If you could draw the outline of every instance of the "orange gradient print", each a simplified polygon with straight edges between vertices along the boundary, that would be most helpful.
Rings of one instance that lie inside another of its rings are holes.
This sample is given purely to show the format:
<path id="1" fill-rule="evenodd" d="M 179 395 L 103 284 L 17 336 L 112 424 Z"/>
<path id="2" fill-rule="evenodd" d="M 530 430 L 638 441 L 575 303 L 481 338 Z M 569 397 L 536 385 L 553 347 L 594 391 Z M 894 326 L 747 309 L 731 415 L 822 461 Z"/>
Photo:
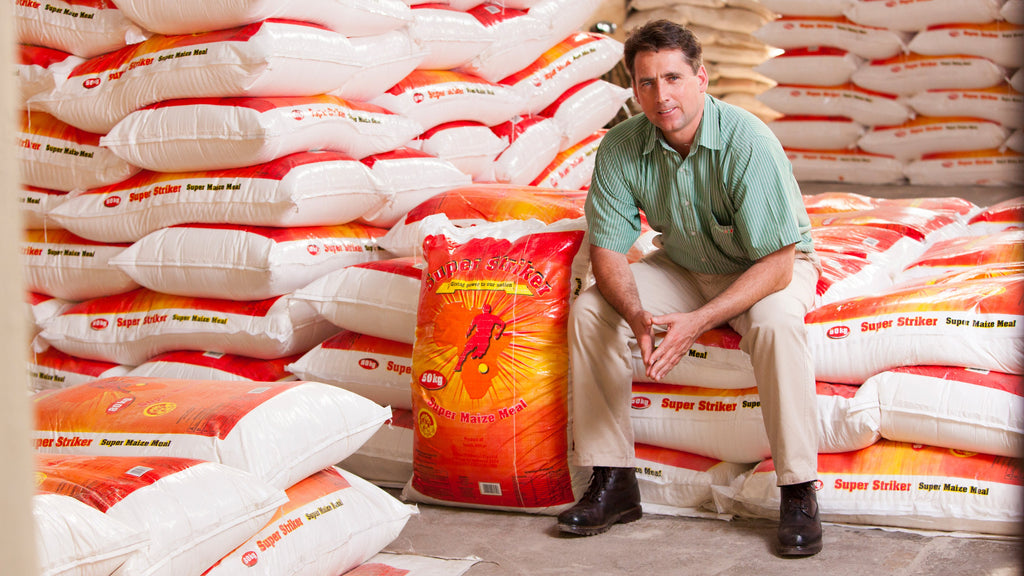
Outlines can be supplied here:
<path id="1" fill-rule="evenodd" d="M 427 269 L 421 289 L 416 340 L 413 349 L 413 408 L 415 425 L 413 486 L 424 495 L 437 499 L 506 507 L 546 507 L 572 502 L 573 496 L 567 461 L 568 385 L 567 322 L 569 294 L 573 288 L 572 262 L 582 243 L 583 231 L 531 234 L 514 241 L 482 237 L 458 245 L 444 236 L 430 236 L 423 242 Z"/>

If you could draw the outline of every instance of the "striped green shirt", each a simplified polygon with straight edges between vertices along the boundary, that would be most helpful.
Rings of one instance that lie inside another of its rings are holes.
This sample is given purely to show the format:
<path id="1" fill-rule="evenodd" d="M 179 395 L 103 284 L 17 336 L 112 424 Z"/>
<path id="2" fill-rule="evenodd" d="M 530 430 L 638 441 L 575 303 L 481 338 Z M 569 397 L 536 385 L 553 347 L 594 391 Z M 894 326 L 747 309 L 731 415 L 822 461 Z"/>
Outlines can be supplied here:
<path id="1" fill-rule="evenodd" d="M 703 117 L 689 154 L 685 159 L 664 141 L 659 130 L 641 113 L 609 129 L 596 154 L 595 167 L 586 202 L 586 213 L 592 244 L 622 253 L 627 252 L 641 233 L 641 209 L 653 229 L 661 233 L 665 251 L 680 266 L 702 273 L 725 274 L 743 271 L 759 259 L 793 243 L 802 252 L 813 252 L 809 221 L 791 165 L 776 137 L 764 123 L 742 108 L 725 103 L 706 95 Z"/>

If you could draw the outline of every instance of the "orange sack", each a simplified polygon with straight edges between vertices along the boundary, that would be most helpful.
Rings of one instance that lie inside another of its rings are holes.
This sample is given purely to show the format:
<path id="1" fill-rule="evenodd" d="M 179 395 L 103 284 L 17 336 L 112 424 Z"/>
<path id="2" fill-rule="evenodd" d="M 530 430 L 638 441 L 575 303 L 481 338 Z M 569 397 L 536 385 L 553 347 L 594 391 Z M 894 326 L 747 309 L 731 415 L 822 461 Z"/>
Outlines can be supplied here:
<path id="1" fill-rule="evenodd" d="M 421 288 L 416 338 L 413 350 L 414 475 L 406 495 L 468 505 L 540 512 L 575 501 L 567 453 L 569 443 L 567 325 L 570 298 L 583 284 L 572 266 L 585 236 L 579 222 L 566 226 L 545 226 L 538 223 L 512 222 L 449 230 L 427 236 L 422 246 L 427 264 Z"/>

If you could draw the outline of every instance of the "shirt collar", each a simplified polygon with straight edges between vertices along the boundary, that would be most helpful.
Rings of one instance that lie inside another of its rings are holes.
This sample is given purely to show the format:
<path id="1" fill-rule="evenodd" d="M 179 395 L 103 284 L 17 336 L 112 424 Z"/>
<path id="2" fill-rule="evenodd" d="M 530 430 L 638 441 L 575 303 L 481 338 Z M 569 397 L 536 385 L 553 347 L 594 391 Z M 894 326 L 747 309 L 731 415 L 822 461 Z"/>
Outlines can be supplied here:
<path id="1" fill-rule="evenodd" d="M 721 149 L 720 130 L 705 130 L 706 125 L 714 127 L 719 126 L 719 108 L 714 97 L 706 94 L 704 100 L 704 109 L 701 121 L 695 139 L 695 145 L 711 149 Z M 643 149 L 643 155 L 648 154 L 654 150 L 656 145 L 668 149 L 672 149 L 664 140 L 659 130 L 645 118 L 645 122 L 647 126 L 647 140 Z"/>

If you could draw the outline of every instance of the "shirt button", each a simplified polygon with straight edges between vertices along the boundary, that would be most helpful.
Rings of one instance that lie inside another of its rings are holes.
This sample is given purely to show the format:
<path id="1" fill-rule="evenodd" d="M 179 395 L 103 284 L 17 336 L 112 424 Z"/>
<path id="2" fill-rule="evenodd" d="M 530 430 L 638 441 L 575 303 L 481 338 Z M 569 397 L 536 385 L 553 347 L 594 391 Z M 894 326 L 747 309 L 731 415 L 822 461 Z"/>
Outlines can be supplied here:
<path id="1" fill-rule="evenodd" d="M 690 232 L 689 232 L 691 236 L 692 236 L 696 235 L 696 231 L 691 230 Z"/>

